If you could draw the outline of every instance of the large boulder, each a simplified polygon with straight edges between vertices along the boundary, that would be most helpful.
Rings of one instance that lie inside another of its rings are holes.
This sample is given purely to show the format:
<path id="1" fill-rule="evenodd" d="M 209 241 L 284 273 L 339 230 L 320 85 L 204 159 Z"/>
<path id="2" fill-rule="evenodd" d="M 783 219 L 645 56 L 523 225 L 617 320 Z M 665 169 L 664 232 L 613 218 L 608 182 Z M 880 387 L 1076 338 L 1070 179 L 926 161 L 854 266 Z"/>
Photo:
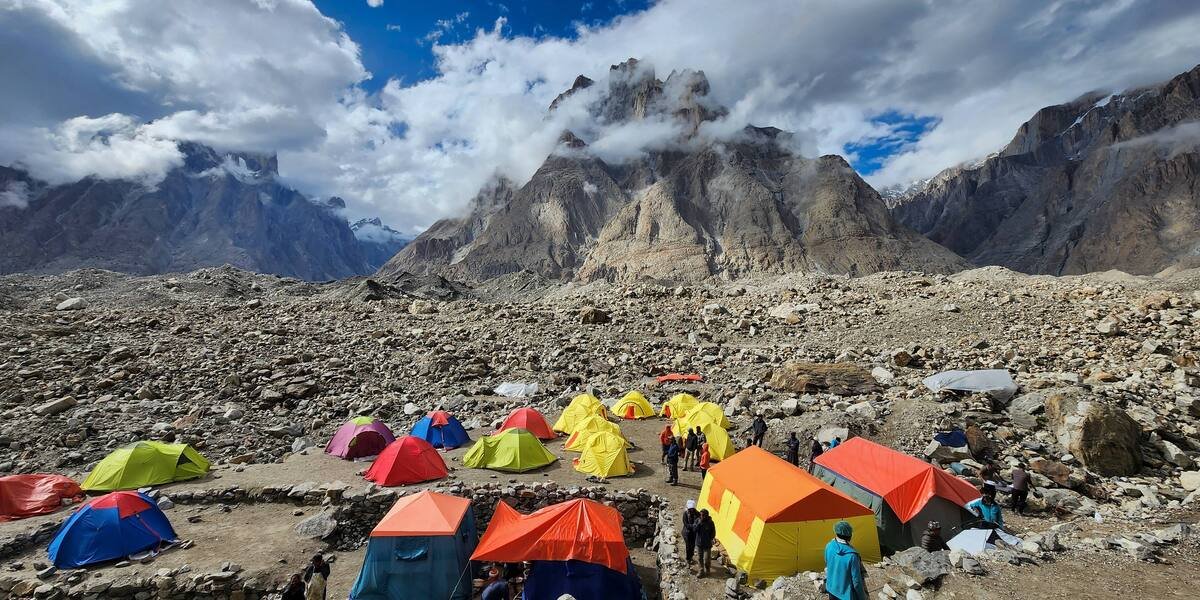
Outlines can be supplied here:
<path id="1" fill-rule="evenodd" d="M 1104 476 L 1134 475 L 1140 471 L 1142 464 L 1142 456 L 1140 448 L 1141 428 L 1126 412 L 1110 405 L 1066 395 L 1053 395 L 1046 399 L 1046 410 L 1047 420 L 1061 444 L 1090 470 Z"/>
<path id="2" fill-rule="evenodd" d="M 953 568 L 949 559 L 949 553 L 945 551 L 929 552 L 919 547 L 913 547 L 891 555 L 890 560 L 897 565 L 904 574 L 917 581 L 922 586 L 937 582 L 943 577 L 951 573 Z"/>
<path id="3" fill-rule="evenodd" d="M 858 365 L 847 363 L 834 363 L 830 364 L 790 361 L 773 371 L 769 385 L 778 390 L 795 393 L 804 393 L 825 392 L 845 396 L 852 396 L 873 393 L 879 390 L 879 385 L 868 369 Z"/>

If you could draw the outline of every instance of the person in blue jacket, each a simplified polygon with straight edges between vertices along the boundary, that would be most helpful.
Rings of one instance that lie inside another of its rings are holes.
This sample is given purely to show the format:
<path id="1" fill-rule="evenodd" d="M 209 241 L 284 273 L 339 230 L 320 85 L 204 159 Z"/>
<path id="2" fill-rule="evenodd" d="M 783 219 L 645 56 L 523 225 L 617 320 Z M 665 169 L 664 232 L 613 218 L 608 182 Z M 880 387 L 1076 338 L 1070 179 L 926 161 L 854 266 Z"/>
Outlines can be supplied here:
<path id="1" fill-rule="evenodd" d="M 852 526 L 842 519 L 833 526 L 835 537 L 825 547 L 826 574 L 825 587 L 830 599 L 841 600 L 868 600 L 865 580 L 865 572 L 859 552 L 850 544 L 853 532 Z"/>
<path id="2" fill-rule="evenodd" d="M 1004 524 L 1001 507 L 995 498 L 995 491 L 986 492 L 978 499 L 972 501 L 966 505 L 966 509 L 982 519 L 981 527 L 995 529 L 1002 529 Z"/>

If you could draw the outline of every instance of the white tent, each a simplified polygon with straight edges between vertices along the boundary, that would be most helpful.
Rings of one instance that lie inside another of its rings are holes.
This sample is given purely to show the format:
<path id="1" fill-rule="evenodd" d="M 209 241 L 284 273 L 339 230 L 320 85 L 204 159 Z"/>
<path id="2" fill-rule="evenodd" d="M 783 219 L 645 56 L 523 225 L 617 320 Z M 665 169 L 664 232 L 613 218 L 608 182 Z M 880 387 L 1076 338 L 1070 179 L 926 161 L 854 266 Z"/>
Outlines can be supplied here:
<path id="1" fill-rule="evenodd" d="M 999 539 L 1012 546 L 1016 546 L 1022 543 L 1020 539 L 1001 530 L 989 529 L 966 529 L 948 541 L 947 546 L 952 550 L 957 549 L 968 553 L 974 556 L 996 548 L 992 541 Z"/>
<path id="2" fill-rule="evenodd" d="M 1017 386 L 1007 370 L 999 369 L 977 370 L 968 371 L 954 370 L 941 372 L 928 377 L 923 380 L 924 386 L 937 393 L 943 390 L 951 390 L 973 392 L 983 392 L 1002 402 L 1009 400 L 1017 392 Z"/>

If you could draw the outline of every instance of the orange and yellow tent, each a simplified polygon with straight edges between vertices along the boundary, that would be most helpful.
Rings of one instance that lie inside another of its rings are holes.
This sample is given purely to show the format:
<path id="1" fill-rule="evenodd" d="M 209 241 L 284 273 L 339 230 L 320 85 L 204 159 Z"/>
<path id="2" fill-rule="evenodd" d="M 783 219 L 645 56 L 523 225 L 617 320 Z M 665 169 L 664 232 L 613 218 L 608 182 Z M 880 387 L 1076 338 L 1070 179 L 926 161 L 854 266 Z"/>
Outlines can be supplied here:
<path id="1" fill-rule="evenodd" d="M 824 547 L 833 536 L 833 525 L 840 520 L 847 520 L 854 529 L 853 543 L 865 562 L 877 562 L 881 559 L 874 514 L 871 509 L 786 461 L 755 446 L 751 446 L 711 468 L 705 477 L 697 504 L 698 508 L 708 510 L 716 525 L 718 539 L 735 565 L 753 578 L 770 580 L 804 571 L 818 571 L 824 568 Z"/>
<path id="2" fill-rule="evenodd" d="M 622 533 L 622 517 L 616 509 L 588 499 L 576 499 L 546 507 L 527 515 L 522 515 L 503 502 L 498 502 L 495 513 L 470 559 L 478 561 L 511 563 L 536 560 L 557 561 L 575 560 L 602 565 L 617 572 L 626 573 L 629 555 Z"/>

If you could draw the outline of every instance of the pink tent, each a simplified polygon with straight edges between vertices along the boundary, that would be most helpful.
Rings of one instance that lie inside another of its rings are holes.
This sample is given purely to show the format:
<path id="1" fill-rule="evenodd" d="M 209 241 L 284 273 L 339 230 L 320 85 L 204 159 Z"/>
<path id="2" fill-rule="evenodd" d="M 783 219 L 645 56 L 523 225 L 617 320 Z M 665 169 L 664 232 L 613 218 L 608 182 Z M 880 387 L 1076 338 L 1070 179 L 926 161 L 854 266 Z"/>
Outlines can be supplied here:
<path id="1" fill-rule="evenodd" d="M 342 458 L 349 459 L 378 455 L 385 448 L 395 440 L 395 436 L 387 426 L 381 421 L 372 417 L 357 416 L 353 418 L 340 428 L 326 446 L 325 452 Z"/>

